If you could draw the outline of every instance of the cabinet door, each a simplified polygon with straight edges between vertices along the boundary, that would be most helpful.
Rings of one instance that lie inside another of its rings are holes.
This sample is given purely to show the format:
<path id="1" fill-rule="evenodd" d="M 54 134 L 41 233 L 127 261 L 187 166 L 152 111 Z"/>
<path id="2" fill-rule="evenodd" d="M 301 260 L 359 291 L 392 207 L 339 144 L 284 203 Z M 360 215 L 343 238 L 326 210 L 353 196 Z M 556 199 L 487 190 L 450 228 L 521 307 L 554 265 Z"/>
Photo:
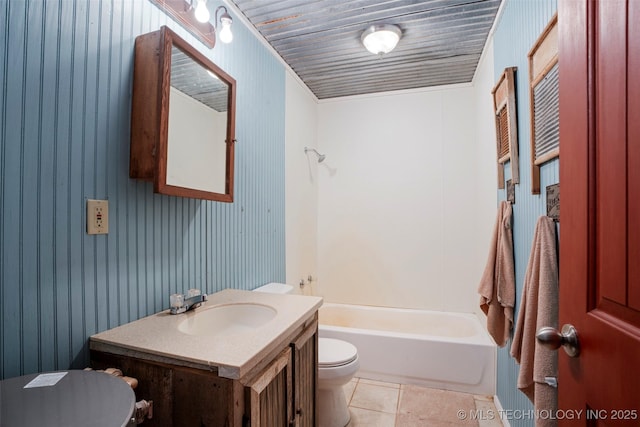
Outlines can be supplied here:
<path id="1" fill-rule="evenodd" d="M 318 324 L 315 320 L 291 345 L 293 352 L 293 363 L 294 379 L 293 383 L 294 397 L 293 406 L 295 413 L 295 421 L 294 425 L 297 427 L 312 427 L 317 426 L 316 406 L 318 379 L 317 361 L 318 355 Z"/>
<path id="2" fill-rule="evenodd" d="M 256 377 L 247 385 L 245 397 L 249 411 L 250 427 L 288 427 L 293 420 L 291 407 L 292 399 L 292 384 L 291 351 L 288 347 Z"/>

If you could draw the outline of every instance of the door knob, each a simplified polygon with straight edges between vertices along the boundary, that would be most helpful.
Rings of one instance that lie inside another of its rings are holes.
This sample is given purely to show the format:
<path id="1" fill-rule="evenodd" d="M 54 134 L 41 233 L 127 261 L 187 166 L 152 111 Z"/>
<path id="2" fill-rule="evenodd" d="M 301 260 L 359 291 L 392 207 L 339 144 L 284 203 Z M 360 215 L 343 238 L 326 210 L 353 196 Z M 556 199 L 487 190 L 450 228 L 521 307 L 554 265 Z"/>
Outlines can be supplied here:
<path id="1" fill-rule="evenodd" d="M 536 336 L 537 341 L 546 347 L 555 350 L 562 346 L 567 354 L 571 357 L 578 357 L 580 353 L 580 349 L 577 331 L 573 325 L 569 324 L 564 324 L 561 332 L 552 327 L 543 327 L 538 330 Z"/>

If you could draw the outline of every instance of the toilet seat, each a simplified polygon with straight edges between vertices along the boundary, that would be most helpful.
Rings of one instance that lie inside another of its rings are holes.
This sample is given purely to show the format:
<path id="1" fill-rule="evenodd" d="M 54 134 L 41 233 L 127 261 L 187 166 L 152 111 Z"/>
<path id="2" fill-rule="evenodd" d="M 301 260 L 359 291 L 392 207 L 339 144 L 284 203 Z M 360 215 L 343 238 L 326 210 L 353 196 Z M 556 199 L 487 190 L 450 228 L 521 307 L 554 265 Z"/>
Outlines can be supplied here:
<path id="1" fill-rule="evenodd" d="M 332 368 L 346 365 L 357 359 L 357 348 L 352 344 L 341 340 L 329 338 L 319 338 L 318 364 L 320 368 Z"/>

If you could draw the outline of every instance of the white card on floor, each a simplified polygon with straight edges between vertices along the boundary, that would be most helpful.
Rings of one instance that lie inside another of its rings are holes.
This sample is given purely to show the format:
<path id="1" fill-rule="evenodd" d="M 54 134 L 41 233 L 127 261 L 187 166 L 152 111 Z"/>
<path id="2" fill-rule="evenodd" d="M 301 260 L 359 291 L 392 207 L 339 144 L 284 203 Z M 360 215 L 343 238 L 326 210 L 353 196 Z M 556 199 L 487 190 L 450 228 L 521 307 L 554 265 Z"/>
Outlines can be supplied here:
<path id="1" fill-rule="evenodd" d="M 52 386 L 56 384 L 68 373 L 66 372 L 58 372 L 54 373 L 41 374 L 34 378 L 34 379 L 24 386 L 24 388 L 34 388 L 41 387 Z"/>

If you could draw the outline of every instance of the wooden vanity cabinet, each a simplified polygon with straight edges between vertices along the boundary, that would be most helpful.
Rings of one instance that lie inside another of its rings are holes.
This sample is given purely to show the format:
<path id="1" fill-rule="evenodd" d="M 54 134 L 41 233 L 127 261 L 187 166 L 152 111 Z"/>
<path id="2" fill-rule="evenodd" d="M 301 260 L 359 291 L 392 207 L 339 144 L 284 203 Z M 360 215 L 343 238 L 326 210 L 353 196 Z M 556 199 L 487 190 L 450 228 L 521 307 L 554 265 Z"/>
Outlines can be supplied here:
<path id="1" fill-rule="evenodd" d="M 289 426 L 294 425 L 293 408 L 293 394 L 291 349 L 287 348 L 272 362 L 254 378 L 247 383 L 245 389 L 245 419 L 251 427 Z"/>
<path id="2" fill-rule="evenodd" d="M 317 426 L 316 401 L 317 396 L 318 374 L 317 368 L 318 346 L 317 321 L 314 320 L 313 324 L 308 327 L 290 343 L 290 347 L 285 350 L 272 362 L 258 374 L 246 383 L 245 394 L 245 407 L 251 409 L 248 415 L 250 427 L 270 427 L 274 426 L 311 427 Z"/>
<path id="3" fill-rule="evenodd" d="M 316 313 L 252 370 L 238 380 L 219 377 L 216 372 L 175 364 L 91 350 L 91 364 L 94 369 L 119 368 L 128 376 L 136 377 L 140 383 L 135 391 L 137 399 L 153 400 L 153 419 L 143 421 L 145 426 L 216 427 L 308 427 L 317 426 L 316 403 L 317 395 L 318 327 Z"/>
<path id="4" fill-rule="evenodd" d="M 318 372 L 318 344 L 317 321 L 314 321 L 315 327 L 308 328 L 291 343 L 293 366 L 293 380 L 294 427 L 313 427 L 318 425 L 318 419 L 316 410 L 317 406 Z M 315 393 L 309 393 L 308 390 L 315 390 Z"/>

